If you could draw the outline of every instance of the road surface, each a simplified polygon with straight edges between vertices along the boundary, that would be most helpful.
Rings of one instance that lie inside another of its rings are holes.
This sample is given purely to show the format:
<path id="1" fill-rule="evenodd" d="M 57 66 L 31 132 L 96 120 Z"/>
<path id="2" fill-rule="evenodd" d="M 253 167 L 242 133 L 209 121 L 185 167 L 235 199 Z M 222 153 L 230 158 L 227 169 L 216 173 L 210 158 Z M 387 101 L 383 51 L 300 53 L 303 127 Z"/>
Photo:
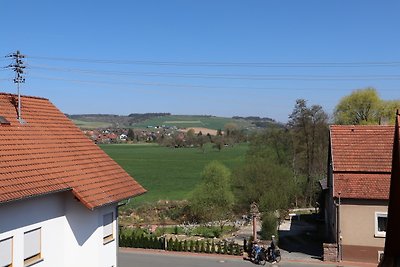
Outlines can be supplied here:
<path id="1" fill-rule="evenodd" d="M 120 250 L 118 260 L 118 267 L 229 267 L 256 267 L 261 265 L 255 265 L 250 262 L 237 257 L 209 256 L 201 256 L 190 254 L 179 254 L 175 253 L 147 251 L 125 250 Z M 333 267 L 336 265 L 331 265 L 320 263 L 304 263 L 283 261 L 277 264 L 267 264 L 266 267 L 293 267 L 295 266 L 302 267 L 310 266 L 315 267 Z"/>

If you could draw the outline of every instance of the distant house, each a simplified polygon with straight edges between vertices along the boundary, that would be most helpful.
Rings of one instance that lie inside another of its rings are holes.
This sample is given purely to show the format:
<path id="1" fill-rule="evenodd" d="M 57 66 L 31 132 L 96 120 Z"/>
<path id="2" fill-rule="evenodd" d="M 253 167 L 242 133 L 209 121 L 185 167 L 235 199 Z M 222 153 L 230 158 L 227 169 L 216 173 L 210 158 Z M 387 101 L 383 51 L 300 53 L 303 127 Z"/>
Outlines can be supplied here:
<path id="1" fill-rule="evenodd" d="M 326 211 L 327 232 L 331 242 L 340 243 L 339 255 L 345 260 L 351 260 L 377 262 L 379 257 L 383 250 L 385 241 L 388 203 L 392 161 L 392 149 L 394 137 L 394 126 L 343 126 L 335 125 L 330 127 L 330 144 L 327 186 Z"/>
<path id="2" fill-rule="evenodd" d="M 126 134 L 121 134 L 119 137 L 120 140 L 123 141 L 127 141 L 128 137 Z"/>
<path id="3" fill-rule="evenodd" d="M 25 123 L 21 123 L 17 120 L 16 95 L 0 93 L 0 266 L 49 266 L 53 267 L 74 266 L 117 266 L 118 230 L 118 202 L 141 194 L 146 191 L 117 164 L 90 140 L 61 112 L 46 99 L 34 97 L 21 97 L 21 116 Z"/>

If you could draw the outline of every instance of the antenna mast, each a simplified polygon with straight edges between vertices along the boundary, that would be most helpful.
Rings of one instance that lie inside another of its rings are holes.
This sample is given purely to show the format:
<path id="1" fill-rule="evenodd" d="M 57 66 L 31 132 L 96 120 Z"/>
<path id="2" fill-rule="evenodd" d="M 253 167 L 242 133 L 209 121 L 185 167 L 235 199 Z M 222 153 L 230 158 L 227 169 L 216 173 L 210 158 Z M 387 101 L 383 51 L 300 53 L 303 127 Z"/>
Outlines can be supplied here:
<path id="1" fill-rule="evenodd" d="M 25 83 L 25 79 L 23 75 L 25 67 L 23 62 L 22 59 L 26 57 L 17 50 L 16 52 L 9 55 L 7 56 L 14 60 L 14 63 L 9 65 L 8 67 L 12 69 L 15 73 L 14 83 L 18 84 L 17 85 L 18 101 L 18 120 L 22 125 L 26 122 L 22 119 L 21 114 L 21 106 L 20 87 L 20 83 Z"/>

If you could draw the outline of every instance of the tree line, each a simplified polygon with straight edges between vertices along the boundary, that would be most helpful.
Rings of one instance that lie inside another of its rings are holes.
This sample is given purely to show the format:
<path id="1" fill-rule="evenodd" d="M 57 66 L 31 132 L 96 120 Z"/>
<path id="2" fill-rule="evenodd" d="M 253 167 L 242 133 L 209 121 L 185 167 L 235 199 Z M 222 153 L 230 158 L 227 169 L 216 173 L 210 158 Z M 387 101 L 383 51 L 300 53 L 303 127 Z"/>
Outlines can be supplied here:
<path id="1" fill-rule="evenodd" d="M 266 238 L 276 233 L 278 221 L 284 217 L 289 208 L 298 207 L 313 207 L 318 205 L 318 199 L 320 190 L 319 181 L 326 177 L 329 139 L 329 124 L 333 123 L 340 124 L 384 124 L 393 123 L 396 109 L 400 108 L 400 101 L 396 100 L 386 101 L 380 99 L 375 89 L 367 88 L 355 91 L 348 96 L 343 97 L 337 105 L 332 120 L 320 105 L 308 105 L 305 99 L 297 100 L 286 124 L 276 124 L 261 132 L 255 133 L 249 137 L 249 148 L 245 162 L 242 166 L 238 166 L 232 173 L 224 166 L 217 162 L 213 162 L 204 169 L 201 183 L 194 189 L 190 203 L 192 211 L 199 221 L 218 221 L 223 225 L 224 220 L 229 219 L 233 214 L 248 213 L 251 202 L 258 204 L 262 218 L 262 235 Z"/>

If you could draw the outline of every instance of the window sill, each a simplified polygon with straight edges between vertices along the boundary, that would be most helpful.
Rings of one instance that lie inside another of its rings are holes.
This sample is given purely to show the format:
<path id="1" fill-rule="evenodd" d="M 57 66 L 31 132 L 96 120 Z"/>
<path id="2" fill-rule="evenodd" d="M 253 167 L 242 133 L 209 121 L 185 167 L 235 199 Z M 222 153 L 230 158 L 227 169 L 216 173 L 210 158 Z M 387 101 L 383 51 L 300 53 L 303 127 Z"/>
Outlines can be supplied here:
<path id="1" fill-rule="evenodd" d="M 44 258 L 38 257 L 39 258 L 35 258 L 29 259 L 24 261 L 24 267 L 26 267 L 31 266 L 40 262 L 44 261 Z"/>
<path id="2" fill-rule="evenodd" d="M 386 237 L 386 233 L 375 233 L 374 237 L 377 238 L 385 238 Z"/>
<path id="3" fill-rule="evenodd" d="M 110 236 L 103 239 L 103 245 L 105 245 L 109 243 L 110 243 L 116 239 L 112 236 Z"/>

